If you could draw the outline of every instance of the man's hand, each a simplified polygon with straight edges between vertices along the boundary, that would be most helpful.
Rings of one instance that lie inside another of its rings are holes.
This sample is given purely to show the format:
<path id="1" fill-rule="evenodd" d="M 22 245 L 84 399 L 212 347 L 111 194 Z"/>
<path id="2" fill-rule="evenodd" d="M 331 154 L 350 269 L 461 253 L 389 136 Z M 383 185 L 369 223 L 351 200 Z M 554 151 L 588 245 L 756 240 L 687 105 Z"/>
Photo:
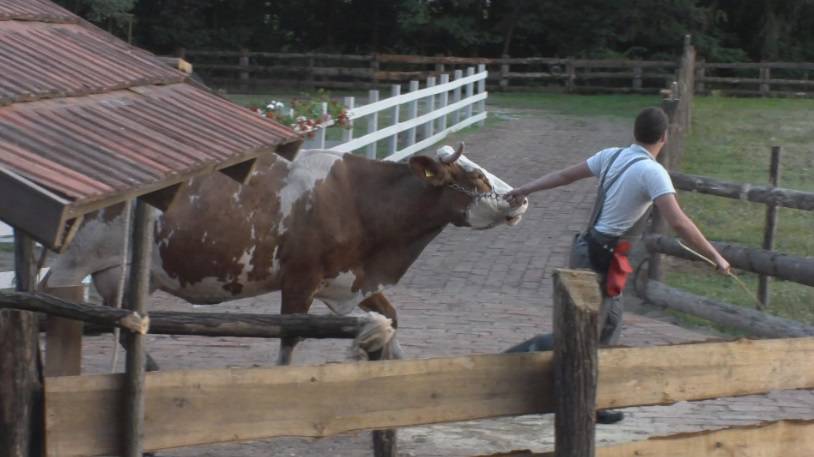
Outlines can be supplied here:
<path id="1" fill-rule="evenodd" d="M 517 207 L 523 204 L 528 194 L 528 193 L 522 186 L 514 189 L 506 194 L 502 197 L 513 207 Z"/>
<path id="2" fill-rule="evenodd" d="M 728 261 L 719 255 L 715 260 L 716 266 L 716 270 L 722 274 L 726 275 L 730 273 L 731 267 Z"/>

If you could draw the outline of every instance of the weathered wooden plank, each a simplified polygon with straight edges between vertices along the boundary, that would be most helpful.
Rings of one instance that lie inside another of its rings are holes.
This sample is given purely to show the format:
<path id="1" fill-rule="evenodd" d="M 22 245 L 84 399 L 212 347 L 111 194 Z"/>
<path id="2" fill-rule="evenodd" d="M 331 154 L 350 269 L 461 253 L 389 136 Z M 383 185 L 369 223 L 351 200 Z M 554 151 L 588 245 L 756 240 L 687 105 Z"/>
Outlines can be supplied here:
<path id="1" fill-rule="evenodd" d="M 593 457 L 595 453 L 595 410 L 597 386 L 599 323 L 599 311 L 602 298 L 595 273 L 586 271 L 558 269 L 554 273 L 554 394 L 557 399 L 555 415 L 555 456 L 560 457 Z"/>
<path id="2" fill-rule="evenodd" d="M 724 197 L 749 201 L 759 203 L 770 203 L 789 208 L 804 210 L 814 210 L 814 192 L 806 192 L 777 187 L 727 182 L 708 177 L 684 174 L 674 171 L 669 172 L 676 189 L 691 191 Z"/>
<path id="3" fill-rule="evenodd" d="M 146 383 L 145 448 L 149 450 L 206 443 L 247 440 L 279 436 L 327 436 L 348 431 L 460 421 L 503 416 L 553 412 L 553 397 L 539 393 L 552 390 L 551 353 L 493 355 L 265 369 L 187 371 L 148 373 Z M 814 338 L 726 342 L 640 348 L 599 349 L 599 381 L 597 403 L 599 409 L 763 393 L 772 390 L 814 388 Z M 47 441 L 49 456 L 105 455 L 114 452 L 120 437 L 122 375 L 49 378 L 46 384 Z"/>
<path id="4" fill-rule="evenodd" d="M 810 457 L 814 444 L 814 421 L 794 420 L 784 420 L 754 425 L 730 427 L 724 429 L 655 437 L 645 440 L 600 448 L 596 450 L 597 457 L 693 457 L 716 456 L 769 457 L 779 456 L 788 457 Z M 554 452 L 537 453 L 526 451 L 514 451 L 507 453 L 499 453 L 481 457 L 554 457 Z"/>
<path id="5" fill-rule="evenodd" d="M 660 282 L 649 279 L 642 297 L 652 304 L 694 315 L 719 324 L 742 330 L 753 336 L 770 338 L 787 337 L 814 336 L 814 328 L 795 321 L 770 315 L 757 310 L 717 301 L 667 286 Z"/>
<path id="6" fill-rule="evenodd" d="M 71 320 L 50 315 L 46 321 L 46 348 L 44 372 L 45 376 L 54 376 L 81 375 L 82 335 L 83 325 L 82 321 Z M 84 285 L 65 287 L 49 288 L 48 293 L 66 300 L 71 300 L 75 302 L 80 302 L 84 300 L 85 289 Z"/>
<path id="7" fill-rule="evenodd" d="M 739 246 L 727 243 L 714 241 L 713 245 L 730 264 L 735 268 L 772 276 L 810 286 L 814 286 L 814 257 L 806 257 L 790 255 L 775 251 Z M 694 261 L 702 261 L 698 257 L 685 249 L 674 238 L 661 235 L 646 235 L 645 244 L 648 250 Z"/>
<path id="8" fill-rule="evenodd" d="M 145 448 L 149 450 L 196 444 L 254 439 L 276 436 L 327 436 L 346 431 L 461 420 L 469 418 L 524 414 L 534 411 L 552 411 L 551 397 L 539 394 L 548 390 L 544 384 L 549 378 L 550 354 L 518 354 L 520 355 L 466 357 L 423 360 L 338 364 L 310 367 L 282 367 L 270 369 L 189 371 L 148 373 L 146 383 Z M 121 424 L 122 410 L 118 399 L 123 387 L 123 377 L 119 375 L 50 378 L 47 384 L 47 423 L 49 456 L 103 455 L 115 452 L 121 439 L 116 425 Z M 80 404 L 83 415 L 74 414 Z"/>

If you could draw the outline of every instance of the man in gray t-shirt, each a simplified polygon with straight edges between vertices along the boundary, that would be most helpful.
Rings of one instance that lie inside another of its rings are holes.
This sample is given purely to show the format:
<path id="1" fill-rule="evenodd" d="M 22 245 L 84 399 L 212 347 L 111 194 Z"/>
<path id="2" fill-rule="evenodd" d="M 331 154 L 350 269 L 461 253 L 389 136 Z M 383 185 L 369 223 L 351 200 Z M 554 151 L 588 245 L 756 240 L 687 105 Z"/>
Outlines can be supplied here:
<path id="1" fill-rule="evenodd" d="M 673 230 L 692 247 L 715 262 L 719 271 L 726 273 L 730 268 L 729 264 L 708 241 L 679 206 L 669 174 L 656 160 L 667 140 L 668 118 L 660 108 L 646 108 L 640 112 L 635 121 L 634 130 L 635 143 L 623 148 L 612 148 L 601 150 L 582 162 L 567 168 L 547 174 L 511 191 L 505 198 L 512 203 L 521 201 L 533 192 L 559 187 L 592 176 L 600 178 L 599 193 L 592 218 L 585 234 L 576 240 L 571 257 L 572 267 L 587 267 L 597 272 L 604 281 L 615 245 L 654 204 Z M 600 344 L 616 344 L 621 331 L 622 307 L 617 297 L 605 297 L 602 306 Z M 525 352 L 553 349 L 553 339 L 550 334 L 538 336 L 512 348 L 507 352 Z M 602 287 L 603 295 L 607 291 Z"/>

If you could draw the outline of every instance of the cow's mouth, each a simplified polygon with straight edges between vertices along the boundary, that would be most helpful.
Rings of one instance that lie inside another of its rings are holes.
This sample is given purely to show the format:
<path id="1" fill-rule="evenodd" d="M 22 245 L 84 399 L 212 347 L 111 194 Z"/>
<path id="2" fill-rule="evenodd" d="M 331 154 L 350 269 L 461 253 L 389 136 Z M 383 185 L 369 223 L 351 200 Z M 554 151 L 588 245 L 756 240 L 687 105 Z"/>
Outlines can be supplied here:
<path id="1" fill-rule="evenodd" d="M 514 216 L 507 216 L 506 219 L 506 223 L 511 226 L 518 224 L 522 217 L 522 215 L 516 215 Z"/>

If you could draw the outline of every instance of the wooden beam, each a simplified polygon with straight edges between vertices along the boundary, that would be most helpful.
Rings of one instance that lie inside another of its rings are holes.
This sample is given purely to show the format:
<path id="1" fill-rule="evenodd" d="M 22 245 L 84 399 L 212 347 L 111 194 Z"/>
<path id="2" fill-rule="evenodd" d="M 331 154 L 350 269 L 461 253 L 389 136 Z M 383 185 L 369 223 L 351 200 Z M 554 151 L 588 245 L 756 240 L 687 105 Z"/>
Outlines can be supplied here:
<path id="1" fill-rule="evenodd" d="M 127 349 L 125 369 L 125 387 L 119 397 L 119 402 L 124 401 L 124 413 L 125 423 L 122 449 L 124 457 L 142 457 L 144 450 L 145 380 L 146 363 L 145 336 L 139 333 L 127 333 L 125 337 Z M 132 238 L 132 258 L 127 306 L 136 315 L 146 316 L 146 305 L 149 295 L 150 272 L 154 225 L 154 210 L 145 202 L 140 199 L 136 201 Z"/>
<path id="2" fill-rule="evenodd" d="M 712 242 L 713 245 L 721 254 L 735 268 L 777 277 L 784 280 L 792 281 L 807 285 L 814 286 L 814 258 L 810 257 L 796 256 L 769 250 L 744 247 L 722 242 Z M 702 261 L 698 257 L 682 247 L 675 238 L 659 235 L 646 235 L 645 244 L 648 250 L 694 261 Z"/>
<path id="3" fill-rule="evenodd" d="M 773 338 L 786 337 L 814 336 L 814 327 L 791 320 L 778 317 L 757 310 L 717 301 L 674 288 L 657 281 L 649 280 L 642 294 L 642 298 L 655 305 L 687 313 L 709 320 L 718 324 L 740 329 L 753 336 Z"/>
<path id="4" fill-rule="evenodd" d="M 46 335 L 45 376 L 73 376 L 81 374 L 82 336 L 83 322 L 50 315 L 46 321 Z M 48 288 L 48 293 L 66 300 L 76 302 L 83 302 L 85 289 L 83 285 L 66 287 Z"/>
<path id="5" fill-rule="evenodd" d="M 560 457 L 593 457 L 595 453 L 595 411 L 597 384 L 599 324 L 599 311 L 602 298 L 598 285 L 596 274 L 586 271 L 558 269 L 554 271 L 554 395 L 556 399 L 555 430 L 555 456 Z"/>
<path id="6" fill-rule="evenodd" d="M 38 457 L 40 454 L 42 418 L 42 397 L 43 389 L 40 370 L 38 330 L 34 313 L 26 311 L 12 310 L 0 310 L 0 455 L 4 457 Z M 36 262 L 34 258 L 34 241 L 27 233 L 15 229 L 15 256 L 16 290 L 29 291 L 36 287 Z"/>
<path id="7" fill-rule="evenodd" d="M 804 210 L 814 210 L 814 192 L 805 192 L 777 187 L 727 182 L 708 177 L 689 175 L 673 171 L 669 172 L 676 189 L 692 191 L 729 198 L 749 201 L 759 203 L 769 203 L 788 208 Z"/>
<path id="8" fill-rule="evenodd" d="M 810 457 L 814 444 L 814 421 L 796 420 L 784 420 L 754 425 L 731 427 L 719 430 L 677 434 L 666 436 L 653 437 L 646 440 L 605 447 L 597 449 L 597 457 L 663 456 L 676 457 L 731 456 L 756 456 Z M 554 457 L 554 452 L 536 453 L 528 451 L 512 451 L 514 452 L 492 454 L 487 457 Z"/>
<path id="9" fill-rule="evenodd" d="M 552 375 L 551 353 L 524 353 L 416 360 L 388 361 L 263 369 L 229 369 L 148 373 L 146 383 L 145 449 L 151 450 L 220 442 L 230 442 L 284 436 L 325 437 L 345 432 L 553 412 Z M 597 408 L 613 408 L 763 393 L 773 390 L 814 388 L 814 338 L 725 342 L 639 348 L 600 349 Z M 115 454 L 121 441 L 123 375 L 89 376 L 50 378 L 46 390 L 48 456 L 56 457 L 104 455 Z"/>
<path id="10" fill-rule="evenodd" d="M 84 303 L 73 303 L 60 298 L 40 293 L 32 293 L 16 292 L 14 293 L 0 293 L 0 308 L 15 309 L 46 313 L 52 316 L 92 323 L 110 327 L 117 326 L 133 332 L 146 333 L 149 328 L 149 320 L 128 310 Z"/>

